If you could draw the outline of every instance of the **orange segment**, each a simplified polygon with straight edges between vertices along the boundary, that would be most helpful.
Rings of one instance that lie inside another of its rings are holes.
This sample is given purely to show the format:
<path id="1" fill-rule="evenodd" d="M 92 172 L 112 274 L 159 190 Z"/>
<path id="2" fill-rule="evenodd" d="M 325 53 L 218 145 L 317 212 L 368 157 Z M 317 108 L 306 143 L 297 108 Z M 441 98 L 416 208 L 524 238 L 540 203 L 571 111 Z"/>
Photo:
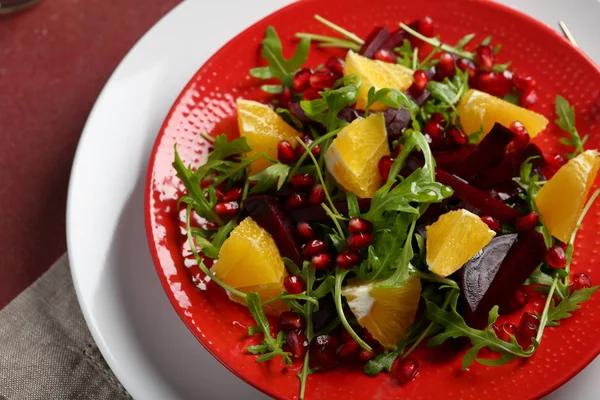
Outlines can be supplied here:
<path id="1" fill-rule="evenodd" d="M 429 270 L 442 277 L 446 277 L 460 268 L 489 243 L 495 234 L 478 216 L 464 209 L 444 213 L 435 223 L 426 227 L 426 258 Z"/>
<path id="2" fill-rule="evenodd" d="M 581 213 L 598 172 L 600 165 L 600 153 L 595 150 L 588 150 L 572 159 L 558 170 L 554 176 L 542 186 L 535 198 L 535 202 L 538 208 L 542 221 L 552 235 L 564 243 L 568 242 L 576 226 L 577 221 Z"/>
<path id="3" fill-rule="evenodd" d="M 405 338 L 415 318 L 418 306 L 421 290 L 420 280 L 415 277 L 410 277 L 400 288 L 375 287 L 376 281 L 364 282 L 356 279 L 350 280 L 348 285 L 343 289 L 342 294 L 346 299 L 350 308 L 360 325 L 365 328 L 387 349 L 395 348 L 400 341 Z"/>
<path id="4" fill-rule="evenodd" d="M 403 91 L 409 88 L 413 80 L 413 71 L 401 65 L 389 63 L 378 60 L 374 60 L 361 56 L 350 50 L 346 56 L 344 70 L 344 76 L 348 76 L 352 74 L 358 75 L 361 79 L 362 84 L 360 90 L 356 103 L 356 108 L 360 109 L 364 109 L 367 104 L 369 88 L 374 87 L 377 89 L 388 88 L 396 89 Z M 371 108 L 372 110 L 383 111 L 388 107 L 380 103 L 376 103 Z"/>
<path id="5" fill-rule="evenodd" d="M 249 158 L 259 153 L 266 152 L 266 154 L 272 158 L 277 159 L 277 145 L 282 140 L 287 140 L 295 147 L 297 144 L 296 137 L 301 136 L 301 134 L 285 122 L 277 113 L 267 106 L 258 102 L 242 99 L 237 99 L 238 121 L 238 125 L 240 136 L 245 136 L 253 150 L 247 154 Z M 256 174 L 273 164 L 265 158 L 260 158 L 254 161 L 250 168 L 250 175 Z"/>
<path id="6" fill-rule="evenodd" d="M 482 125 L 486 135 L 497 121 L 508 128 L 514 121 L 520 121 L 525 127 L 532 138 L 545 129 L 549 121 L 542 115 L 524 108 L 518 106 L 486 93 L 471 89 L 462 97 L 458 107 L 458 115 L 465 132 L 469 135 L 478 131 Z"/>
<path id="7" fill-rule="evenodd" d="M 251 218 L 247 217 L 232 231 L 221 247 L 218 260 L 213 266 L 212 273 L 226 284 L 245 293 L 257 292 L 263 301 L 275 297 L 284 291 L 283 281 L 287 273 L 282 259 L 273 238 Z M 273 303 L 271 312 L 286 308 L 281 304 Z M 245 305 L 244 301 L 231 295 L 233 300 Z"/>
<path id="8" fill-rule="evenodd" d="M 325 155 L 325 161 L 328 171 L 345 190 L 350 191 L 362 198 L 371 198 L 383 182 L 378 172 L 378 163 L 380 158 L 390 154 L 383 114 L 371 114 L 368 118 L 355 120 L 340 131 L 328 149 Z"/>

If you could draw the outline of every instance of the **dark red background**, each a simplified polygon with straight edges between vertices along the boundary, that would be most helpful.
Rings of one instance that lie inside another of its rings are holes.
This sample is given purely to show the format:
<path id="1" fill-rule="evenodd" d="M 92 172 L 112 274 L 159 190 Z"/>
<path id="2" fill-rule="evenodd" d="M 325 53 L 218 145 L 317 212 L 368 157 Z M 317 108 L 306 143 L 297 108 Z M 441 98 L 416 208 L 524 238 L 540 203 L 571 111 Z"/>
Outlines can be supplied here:
<path id="1" fill-rule="evenodd" d="M 101 89 L 121 59 L 142 35 L 162 16 L 177 4 L 180 0 L 130 0 L 118 2 L 107 2 L 103 0 L 43 0 L 37 6 L 17 14 L 0 17 L 0 294 L 0 309 L 49 268 L 56 259 L 66 251 L 65 220 L 67 190 L 71 165 L 78 140 L 87 117 Z"/>

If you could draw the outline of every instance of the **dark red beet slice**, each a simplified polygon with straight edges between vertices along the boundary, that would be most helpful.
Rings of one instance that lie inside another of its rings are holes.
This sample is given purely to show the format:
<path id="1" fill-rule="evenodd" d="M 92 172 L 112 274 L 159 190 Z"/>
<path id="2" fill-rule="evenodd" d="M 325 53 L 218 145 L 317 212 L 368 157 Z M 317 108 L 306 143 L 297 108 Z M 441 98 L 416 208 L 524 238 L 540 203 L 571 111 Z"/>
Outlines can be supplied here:
<path id="1" fill-rule="evenodd" d="M 512 141 L 514 134 L 511 130 L 496 122 L 491 130 L 481 141 L 476 147 L 465 159 L 461 164 L 455 168 L 453 172 L 470 183 L 477 175 L 481 171 L 489 166 L 497 164 L 504 158 L 506 146 Z"/>
<path id="2" fill-rule="evenodd" d="M 512 203 L 520 199 L 518 195 L 524 191 L 515 181 L 510 180 L 499 184 L 488 190 L 488 194 L 493 197 L 507 204 Z"/>
<path id="3" fill-rule="evenodd" d="M 540 157 L 531 162 L 536 167 L 543 167 L 544 163 L 543 154 L 537 145 L 530 143 L 525 146 L 507 152 L 502 161 L 498 164 L 481 171 L 473 181 L 473 185 L 482 189 L 488 189 L 502 182 L 511 181 L 513 177 L 518 177 L 520 172 L 521 164 L 530 157 Z"/>
<path id="4" fill-rule="evenodd" d="M 359 54 L 364 56 L 368 58 L 373 58 L 375 54 L 390 37 L 390 33 L 386 27 L 376 27 L 369 35 L 365 41 L 364 45 L 360 48 Z"/>
<path id="5" fill-rule="evenodd" d="M 391 50 L 395 47 L 402 46 L 403 42 L 407 37 L 406 32 L 401 28 L 400 28 L 390 34 L 387 40 L 382 44 L 381 48 Z M 418 20 L 408 25 L 416 27 Z"/>
<path id="6" fill-rule="evenodd" d="M 439 168 L 449 172 L 453 172 L 456 167 L 461 164 L 470 153 L 474 150 L 475 146 L 469 145 L 465 145 L 451 150 L 437 151 L 433 153 L 438 168 Z"/>
<path id="7" fill-rule="evenodd" d="M 338 118 L 339 118 L 349 123 L 350 123 L 356 119 L 362 118 L 364 114 L 364 113 L 361 114 L 360 112 L 353 108 L 348 107 L 344 107 L 338 114 Z"/>
<path id="8" fill-rule="evenodd" d="M 422 91 L 417 93 L 411 90 L 406 91 L 405 93 L 416 105 L 421 106 L 430 98 L 431 93 L 427 90 L 426 89 Z"/>
<path id="9" fill-rule="evenodd" d="M 389 109 L 384 112 L 384 116 L 386 121 L 386 129 L 389 140 L 394 140 L 400 138 L 404 130 L 410 125 L 411 121 L 411 116 L 409 111 L 405 109 Z"/>
<path id="10" fill-rule="evenodd" d="M 292 114 L 302 122 L 305 123 L 311 122 L 311 119 L 308 118 L 302 109 L 299 103 L 295 102 L 291 102 L 289 106 L 289 109 Z"/>
<path id="11" fill-rule="evenodd" d="M 302 257 L 300 251 L 300 246 L 295 236 L 294 224 L 285 214 L 279 203 L 275 197 L 267 195 L 249 196 L 244 203 L 244 208 L 248 214 L 252 219 L 272 236 L 279 250 L 281 256 L 289 258 L 299 266 L 302 266 Z"/>
<path id="12" fill-rule="evenodd" d="M 291 210 L 288 213 L 295 222 L 312 222 L 325 221 L 331 219 L 325 212 L 321 205 L 316 205 L 309 207 Z M 336 209 L 343 215 L 347 216 L 348 212 L 348 206 L 346 201 L 342 201 L 338 202 L 335 202 Z M 371 199 L 358 199 L 359 208 L 362 213 L 368 211 L 371 203 Z"/>
<path id="13" fill-rule="evenodd" d="M 519 234 L 516 241 L 512 238 L 515 234 L 501 236 L 495 239 L 485 248 L 480 256 L 468 262 L 461 270 L 459 279 L 466 302 L 465 313 L 466 320 L 469 325 L 478 329 L 484 328 L 487 324 L 488 313 L 494 305 L 502 306 L 508 303 L 516 291 L 544 259 L 546 254 L 546 249 L 543 237 L 540 233 L 533 230 Z"/>

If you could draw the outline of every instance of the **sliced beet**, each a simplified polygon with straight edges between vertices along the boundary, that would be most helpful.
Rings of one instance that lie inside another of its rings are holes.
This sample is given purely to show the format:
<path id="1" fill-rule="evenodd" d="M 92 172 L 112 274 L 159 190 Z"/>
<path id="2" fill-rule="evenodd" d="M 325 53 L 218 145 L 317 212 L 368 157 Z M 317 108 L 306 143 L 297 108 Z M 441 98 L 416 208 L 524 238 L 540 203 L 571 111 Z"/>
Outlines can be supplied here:
<path id="1" fill-rule="evenodd" d="M 475 178 L 479 172 L 490 166 L 494 165 L 502 161 L 506 152 L 506 146 L 512 141 L 514 134 L 511 130 L 496 122 L 491 130 L 481 141 L 476 147 L 465 159 L 459 166 L 454 169 L 454 173 L 469 182 Z"/>
<path id="2" fill-rule="evenodd" d="M 449 172 L 453 172 L 455 168 L 461 164 L 470 153 L 474 150 L 475 146 L 469 145 L 461 146 L 455 149 L 450 150 L 446 150 L 433 152 L 433 155 L 436 162 L 437 167 L 444 170 Z"/>
<path id="3" fill-rule="evenodd" d="M 411 90 L 406 90 L 408 91 L 404 92 L 414 103 L 420 107 L 421 106 L 430 98 L 431 94 L 427 89 L 424 90 L 420 92 L 415 92 Z"/>
<path id="4" fill-rule="evenodd" d="M 288 213 L 295 222 L 316 222 L 329 220 L 330 218 L 325 212 L 321 205 L 315 205 L 309 207 L 291 210 Z M 343 215 L 348 216 L 348 206 L 346 201 L 334 202 L 334 204 L 337 210 Z M 361 212 L 366 212 L 370 209 L 371 199 L 358 199 L 359 208 Z"/>
<path id="5" fill-rule="evenodd" d="M 403 131 L 410 125 L 411 121 L 411 116 L 409 111 L 405 109 L 387 109 L 384 113 L 386 124 L 386 129 L 389 140 L 395 140 L 401 137 Z"/>
<path id="6" fill-rule="evenodd" d="M 407 38 L 407 34 L 402 28 L 398 28 L 395 32 L 391 32 L 387 40 L 383 42 L 381 48 L 384 49 L 393 50 L 393 48 L 398 47 L 403 45 L 403 41 Z M 409 25 L 415 24 L 416 27 L 417 20 Z"/>
<path id="7" fill-rule="evenodd" d="M 546 249 L 543 237 L 540 233 L 532 230 L 519 234 L 515 242 L 515 234 L 505 235 L 494 239 L 483 250 L 482 254 L 468 262 L 459 272 L 459 280 L 465 301 L 465 315 L 467 323 L 474 328 L 481 329 L 486 326 L 489 312 L 494 305 L 502 306 L 508 303 L 516 291 L 545 258 Z"/>
<path id="8" fill-rule="evenodd" d="M 307 117 L 302 108 L 298 102 L 291 102 L 289 106 L 289 109 L 292 115 L 293 114 L 299 120 L 304 123 L 307 123 L 312 121 L 311 119 Z"/>
<path id="9" fill-rule="evenodd" d="M 515 182 L 511 180 L 499 184 L 488 190 L 487 193 L 491 196 L 507 204 L 520 200 L 519 194 L 523 193 L 523 189 Z"/>
<path id="10" fill-rule="evenodd" d="M 364 116 L 356 110 L 356 109 L 348 107 L 344 107 L 338 114 L 338 118 L 339 118 L 349 123 L 350 123 L 356 119 L 362 118 Z"/>
<path id="11" fill-rule="evenodd" d="M 365 57 L 369 58 L 373 58 L 375 54 L 390 37 L 390 33 L 386 27 L 376 27 L 371 32 L 365 41 L 364 45 L 360 48 L 359 54 Z"/>
<path id="12" fill-rule="evenodd" d="M 521 166 L 529 157 L 539 157 L 531 162 L 536 167 L 543 167 L 544 163 L 543 154 L 537 145 L 530 143 L 525 146 L 507 152 L 502 161 L 498 164 L 485 169 L 478 173 L 477 177 L 473 180 L 473 185 L 482 189 L 487 189 L 503 182 L 512 181 L 512 178 L 519 176 Z"/>
<path id="13" fill-rule="evenodd" d="M 281 256 L 289 258 L 299 266 L 302 266 L 302 257 L 300 251 L 300 246 L 295 236 L 295 231 L 294 224 L 291 219 L 287 217 L 276 198 L 268 195 L 249 196 L 244 203 L 244 208 L 248 214 L 255 222 L 269 233 L 273 238 L 279 250 Z"/>

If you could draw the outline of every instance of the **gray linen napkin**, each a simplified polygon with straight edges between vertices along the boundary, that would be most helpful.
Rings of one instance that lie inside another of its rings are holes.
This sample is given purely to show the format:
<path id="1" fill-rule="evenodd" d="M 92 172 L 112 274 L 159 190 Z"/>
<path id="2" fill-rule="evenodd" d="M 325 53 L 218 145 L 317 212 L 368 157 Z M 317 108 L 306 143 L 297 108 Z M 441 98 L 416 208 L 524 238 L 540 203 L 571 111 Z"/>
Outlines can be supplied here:
<path id="1" fill-rule="evenodd" d="M 84 320 L 77 301 L 72 283 L 67 255 L 63 255 L 49 270 L 8 305 L 0 311 L 0 400 L 42 400 L 103 399 L 118 400 L 131 398 L 113 374 L 102 357 L 92 338 Z"/>

